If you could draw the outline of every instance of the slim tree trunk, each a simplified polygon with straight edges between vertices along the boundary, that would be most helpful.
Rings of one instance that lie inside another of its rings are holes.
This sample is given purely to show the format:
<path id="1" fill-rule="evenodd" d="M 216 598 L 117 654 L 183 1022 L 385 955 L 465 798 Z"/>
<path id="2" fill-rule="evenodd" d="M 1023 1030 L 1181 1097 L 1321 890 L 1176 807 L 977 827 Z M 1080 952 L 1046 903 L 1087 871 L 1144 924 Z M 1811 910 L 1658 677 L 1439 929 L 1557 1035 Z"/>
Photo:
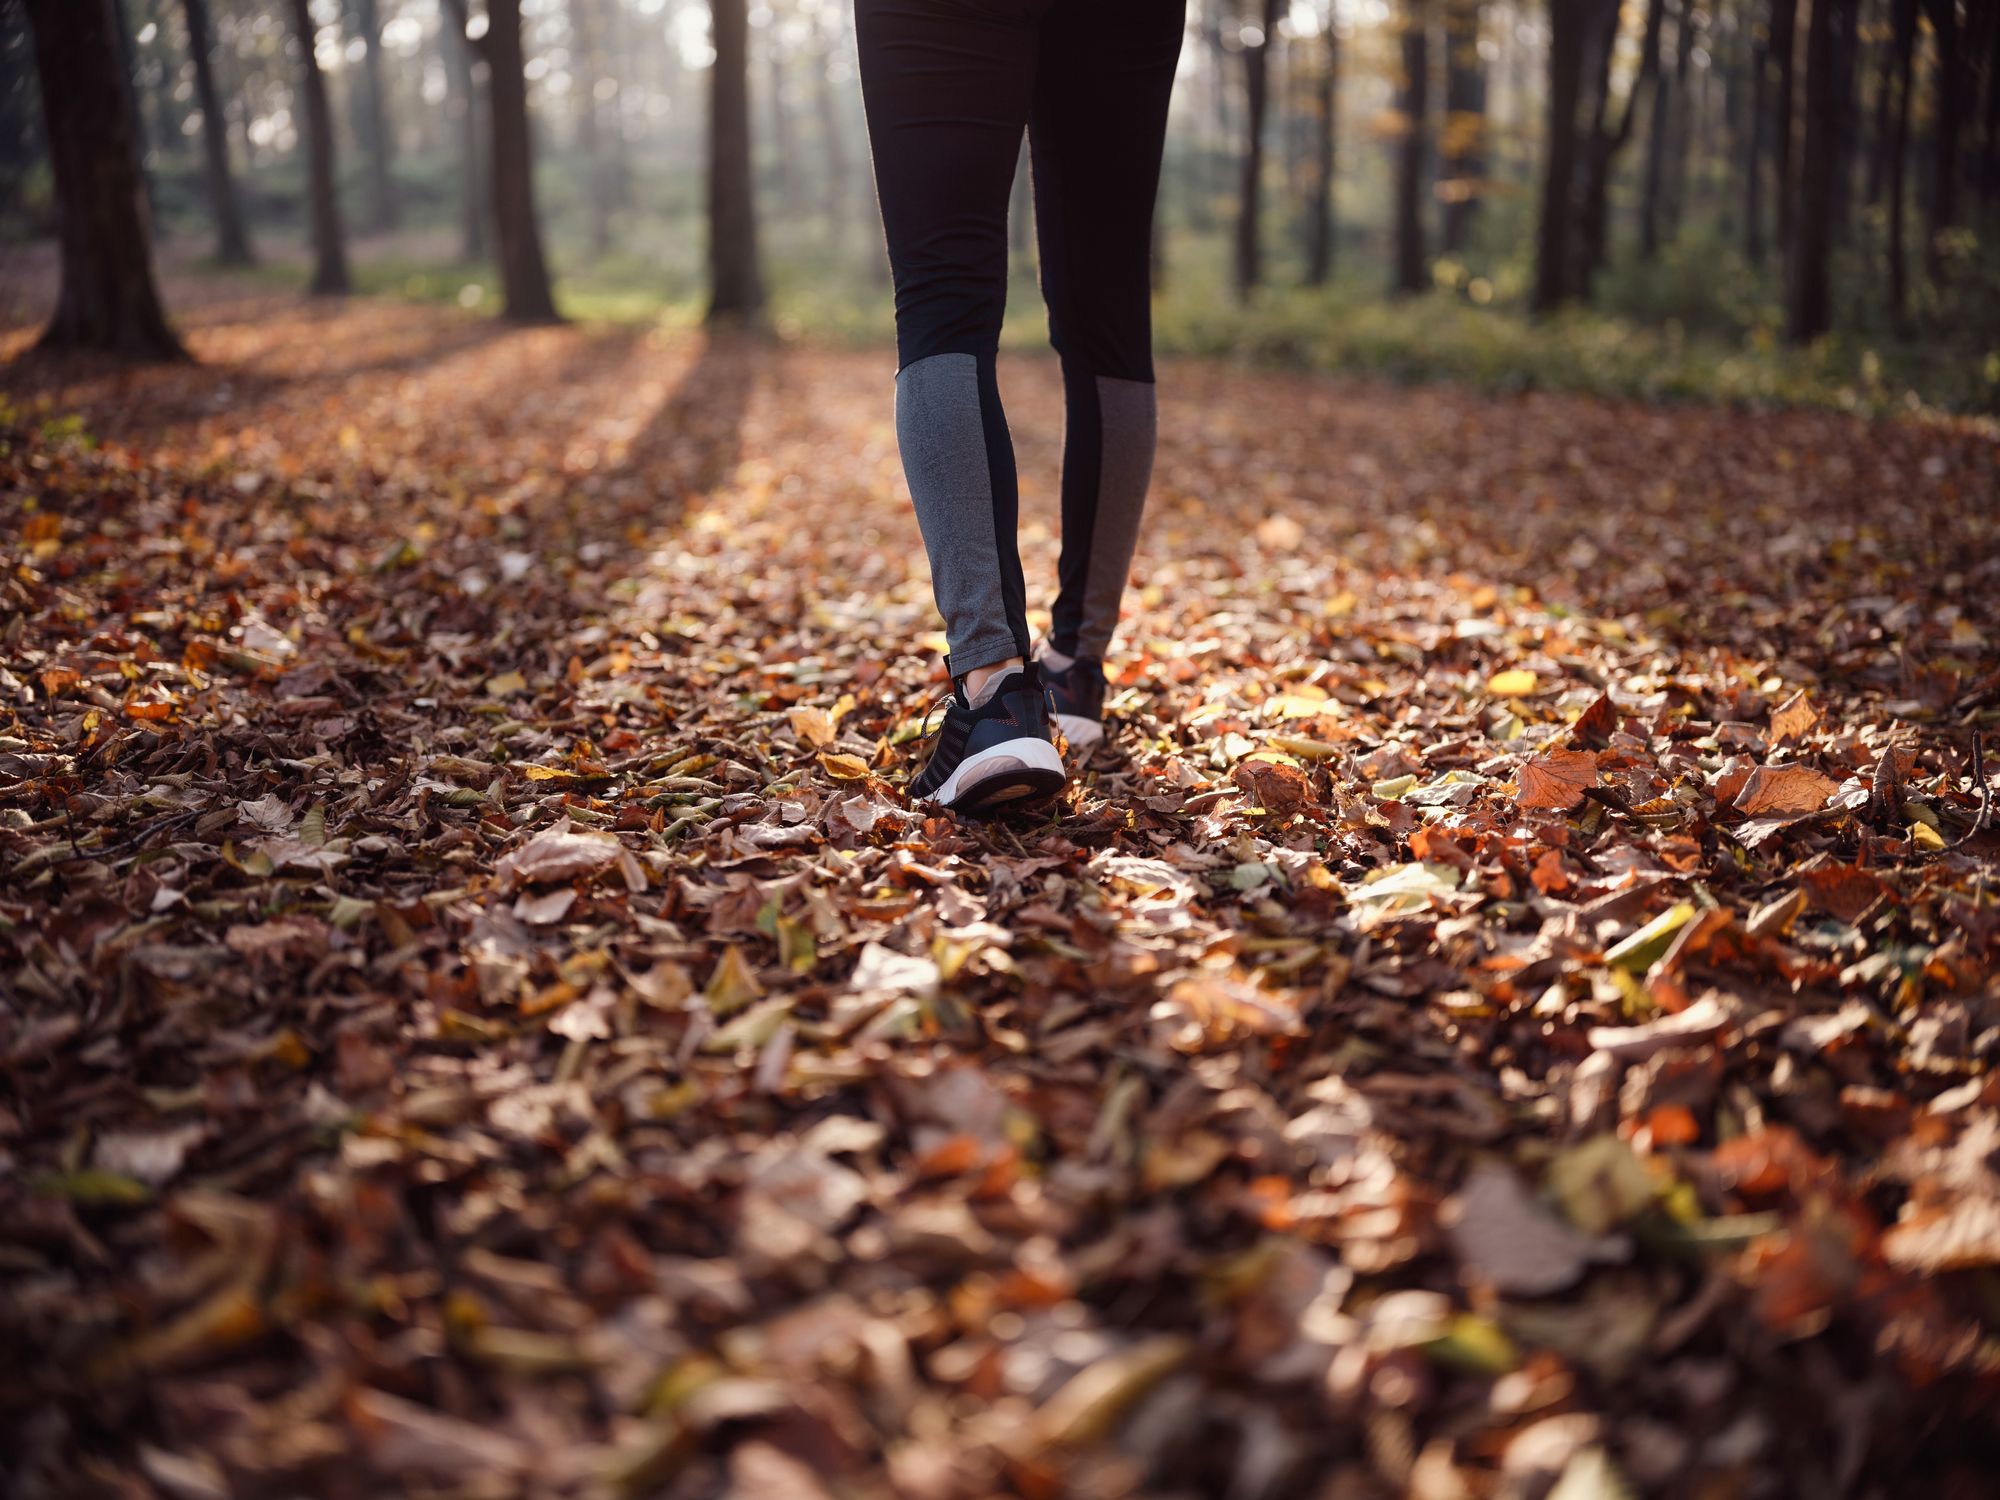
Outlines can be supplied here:
<path id="1" fill-rule="evenodd" d="M 1280 0 L 1261 0 L 1260 25 L 1254 41 L 1246 40 L 1243 50 L 1246 87 L 1246 109 L 1234 250 L 1234 286 L 1238 300 L 1246 300 L 1262 280 L 1261 212 L 1265 129 L 1268 99 L 1268 57 L 1280 10 Z"/>
<path id="2" fill-rule="evenodd" d="M 1891 316 L 1900 323 L 1906 308 L 1908 276 L 1906 248 L 1906 198 L 1905 174 L 1914 70 L 1915 38 L 1919 0 L 1894 0 L 1894 48 L 1896 81 L 1896 100 L 1887 174 L 1889 201 L 1888 250 Z"/>
<path id="3" fill-rule="evenodd" d="M 227 120 L 212 64 L 212 34 L 206 0 L 183 0 L 189 48 L 202 117 L 205 170 L 208 190 L 217 233 L 216 261 L 226 265 L 249 265 L 255 258 L 244 226 L 229 158 Z"/>
<path id="4" fill-rule="evenodd" d="M 1480 51 L 1482 0 L 1451 0 L 1446 9 L 1445 36 L 1447 55 L 1445 118 L 1442 149 L 1445 160 L 1443 247 L 1448 254 L 1461 254 L 1468 245 L 1481 194 L 1481 181 L 1485 173 L 1486 101 L 1486 70 Z"/>
<path id="5" fill-rule="evenodd" d="M 1305 281 L 1312 286 L 1322 286 L 1329 280 L 1334 260 L 1336 226 L 1333 208 L 1333 193 L 1337 156 L 1337 121 L 1339 44 L 1330 10 L 1324 29 L 1325 48 L 1321 67 L 1314 80 L 1315 163 L 1308 213 L 1308 251 Z"/>
<path id="6" fill-rule="evenodd" d="M 1698 102 L 1691 85 L 1690 66 L 1699 17 L 1690 0 L 1682 0 L 1676 38 L 1675 68 L 1670 89 L 1663 71 L 1656 68 L 1654 87 L 1657 93 L 1670 94 L 1671 102 L 1667 117 L 1666 169 L 1662 207 L 1670 235 L 1678 233 L 1684 213 L 1690 157 L 1695 147 Z"/>
<path id="7" fill-rule="evenodd" d="M 358 32 L 366 47 L 355 102 L 355 117 L 366 160 L 369 227 L 377 231 L 393 230 L 399 218 L 392 173 L 393 142 L 389 128 L 381 64 L 380 18 L 377 0 L 354 0 Z"/>
<path id="8" fill-rule="evenodd" d="M 487 68 L 487 91 L 490 108 L 490 179 L 505 316 L 517 324 L 558 322 L 541 242 L 533 182 L 533 154 L 521 29 L 521 0 L 488 0 L 488 28 L 475 44 Z M 465 0 L 449 0 L 462 32 L 467 20 Z"/>
<path id="9" fill-rule="evenodd" d="M 1615 124 L 1611 115 L 1612 64 L 1619 32 L 1620 10 L 1617 0 L 1609 0 L 1597 8 L 1595 27 L 1586 46 L 1585 76 L 1591 90 L 1586 109 L 1584 172 L 1580 209 L 1581 219 L 1574 290 L 1579 297 L 1589 298 L 1594 274 L 1608 262 L 1610 182 L 1617 159 L 1633 134 L 1639 98 L 1658 80 L 1660 39 L 1664 13 L 1664 0 L 1648 0 L 1639 70 L 1628 90 Z"/>
<path id="10" fill-rule="evenodd" d="M 27 0 L 60 222 L 60 289 L 55 314 L 39 340 L 41 348 L 102 350 L 141 359 L 184 359 L 185 352 L 166 322 L 153 277 L 149 224 L 140 177 L 130 95 L 121 77 L 111 0 Z"/>
<path id="11" fill-rule="evenodd" d="M 300 80 L 306 108 L 306 135 L 309 164 L 309 203 L 315 262 L 308 293 L 315 295 L 343 295 L 350 290 L 337 190 L 332 121 L 325 81 L 315 51 L 317 27 L 310 10 L 310 0 L 292 0 L 292 27 L 299 56 Z"/>
<path id="12" fill-rule="evenodd" d="M 1958 149 L 1964 114 L 1962 82 L 1968 70 L 1960 53 L 1956 0 L 1927 0 L 1937 53 L 1937 95 L 1933 126 L 1934 158 L 1930 216 L 1926 240 L 1926 269 L 1933 282 L 1943 278 L 1946 235 L 1957 221 Z"/>
<path id="13" fill-rule="evenodd" d="M 1399 112 L 1402 117 L 1402 133 L 1399 139 L 1395 185 L 1395 257 L 1392 290 L 1401 295 L 1422 292 L 1429 283 L 1422 206 L 1428 139 L 1428 0 L 1403 0 L 1401 23 L 1401 75 L 1399 87 Z"/>
<path id="14" fill-rule="evenodd" d="M 1787 261 L 1787 339 L 1794 344 L 1807 344 L 1830 327 L 1831 298 L 1829 274 L 1836 153 L 1841 102 L 1838 80 L 1838 54 L 1844 30 L 1852 27 L 1856 0 L 1814 0 L 1807 42 L 1805 126 L 1794 235 Z"/>
<path id="15" fill-rule="evenodd" d="M 1656 259 L 1660 244 L 1660 228 L 1671 108 L 1674 92 L 1662 77 L 1652 92 L 1640 216 L 1640 254 L 1643 261 Z M 1690 0 L 1681 0 L 1676 25 L 1684 36 L 1689 25 L 1687 9 Z"/>
<path id="16" fill-rule="evenodd" d="M 846 236 L 851 190 L 846 143 L 837 101 L 829 76 L 832 57 L 838 45 L 837 34 L 830 31 L 823 36 L 816 64 L 812 69 L 814 100 L 818 120 L 820 141 L 825 156 L 823 206 L 830 241 L 838 245 Z"/>
<path id="17" fill-rule="evenodd" d="M 609 251 L 611 239 L 612 184 L 610 163 L 605 145 L 597 83 L 606 76 L 605 59 L 596 11 L 597 0 L 569 0 L 568 13 L 575 53 L 576 77 L 576 122 L 579 144 L 585 157 L 589 191 L 591 243 L 594 254 L 601 257 Z"/>
<path id="18" fill-rule="evenodd" d="M 1772 111 L 1773 164 L 1776 203 L 1777 239 L 1783 254 L 1791 244 L 1794 199 L 1793 163 L 1794 100 L 1797 0 L 1772 0 L 1770 48 L 1776 71 Z"/>
<path id="19" fill-rule="evenodd" d="M 1897 56 L 1894 44 L 1886 44 L 1880 49 L 1879 64 L 1864 200 L 1870 207 L 1880 202 L 1885 185 L 1890 140 L 1893 130 L 1893 113 Z M 1896 0 L 1887 0 L 1886 7 L 1893 18 Z"/>
<path id="20" fill-rule="evenodd" d="M 456 123 L 460 146 L 460 210 L 461 259 L 471 264 L 485 259 L 489 251 L 489 225 L 491 221 L 490 176 L 483 159 L 483 122 L 487 117 L 477 78 L 485 65 L 457 25 L 446 25 L 440 29 L 440 47 L 445 65 L 448 89 L 447 112 Z"/>
<path id="21" fill-rule="evenodd" d="M 1577 117 L 1581 101 L 1585 43 L 1592 0 L 1549 0 L 1551 30 L 1548 61 L 1546 144 L 1532 309 L 1541 313 L 1554 311 L 1572 295 L 1570 271 L 1578 140 Z"/>
<path id="22" fill-rule="evenodd" d="M 1770 113 L 1768 82 L 1770 63 L 1766 42 L 1759 40 L 1753 45 L 1751 67 L 1751 114 L 1745 173 L 1744 218 L 1744 248 L 1746 260 L 1753 268 L 1762 267 L 1765 253 L 1763 191 L 1765 143 Z"/>
<path id="23" fill-rule="evenodd" d="M 708 186 L 710 298 L 707 321 L 760 321 L 766 300 L 758 253 L 751 157 L 748 30 L 745 0 L 710 0 L 715 57 L 711 73 Z"/>

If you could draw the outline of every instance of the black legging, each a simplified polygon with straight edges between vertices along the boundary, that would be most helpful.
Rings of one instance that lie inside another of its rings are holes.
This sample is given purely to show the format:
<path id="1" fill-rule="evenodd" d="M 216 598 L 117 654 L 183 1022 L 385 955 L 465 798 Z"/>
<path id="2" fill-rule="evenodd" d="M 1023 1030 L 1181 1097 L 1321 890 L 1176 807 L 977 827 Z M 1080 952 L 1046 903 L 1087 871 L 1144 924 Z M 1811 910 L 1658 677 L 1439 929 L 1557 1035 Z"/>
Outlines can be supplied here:
<path id="1" fill-rule="evenodd" d="M 1006 297 L 1008 204 L 1024 128 L 1030 143 L 1043 294 L 1066 384 L 1067 416 L 1062 494 L 1063 548 L 1052 645 L 1070 655 L 1101 656 L 1115 621 L 1150 469 L 1153 429 L 1150 288 L 1151 223 L 1169 99 L 1184 28 L 1184 0 L 856 0 L 861 79 L 896 293 L 899 434 L 958 674 L 1029 650 L 1016 530 L 1017 496 L 1013 457 L 992 373 Z"/>

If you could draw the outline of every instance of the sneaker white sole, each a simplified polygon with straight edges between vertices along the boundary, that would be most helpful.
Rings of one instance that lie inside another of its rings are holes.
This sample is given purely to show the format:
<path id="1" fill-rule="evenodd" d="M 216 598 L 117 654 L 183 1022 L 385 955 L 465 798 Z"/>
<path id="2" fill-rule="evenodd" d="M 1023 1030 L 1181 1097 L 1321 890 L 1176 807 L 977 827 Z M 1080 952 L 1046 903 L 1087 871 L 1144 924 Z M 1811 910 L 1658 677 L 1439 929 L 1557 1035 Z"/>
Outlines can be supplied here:
<path id="1" fill-rule="evenodd" d="M 948 807 L 975 799 L 981 787 L 995 780 L 1025 776 L 1019 791 L 1005 791 L 989 799 L 996 802 L 1031 795 L 1040 790 L 1034 783 L 1046 780 L 1046 776 L 1035 773 L 1052 773 L 1059 780 L 1065 776 L 1062 760 L 1053 743 L 1026 737 L 1005 742 L 967 757 L 935 792 L 920 800 Z"/>
<path id="2" fill-rule="evenodd" d="M 1101 721 L 1082 716 L 1057 712 L 1055 716 L 1057 723 L 1073 750 L 1079 754 L 1086 754 L 1103 740 L 1105 731 Z"/>

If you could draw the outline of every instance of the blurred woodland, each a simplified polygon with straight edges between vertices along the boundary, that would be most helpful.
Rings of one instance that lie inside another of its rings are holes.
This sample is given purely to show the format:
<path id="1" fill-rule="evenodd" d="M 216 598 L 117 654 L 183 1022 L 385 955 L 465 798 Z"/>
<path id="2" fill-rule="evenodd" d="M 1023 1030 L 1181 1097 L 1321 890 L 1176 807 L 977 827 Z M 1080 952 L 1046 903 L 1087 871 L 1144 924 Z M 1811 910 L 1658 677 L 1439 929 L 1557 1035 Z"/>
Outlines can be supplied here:
<path id="1" fill-rule="evenodd" d="M 1989 0 L 1301 0 L 1190 9 L 1157 237 L 1159 456 L 1109 672 L 1108 733 L 1051 808 L 981 823 L 913 802 L 945 645 L 896 442 L 889 291 L 844 6 L 798 0 L 0 0 L 0 1344 L 0 1494 L 8 1500 L 991 1500 L 1990 1500 L 2000 1471 L 2000 265 L 2000 7 Z M 1031 606 L 1056 574 L 1064 396 L 1043 339 L 1022 185 L 1005 386 Z"/>

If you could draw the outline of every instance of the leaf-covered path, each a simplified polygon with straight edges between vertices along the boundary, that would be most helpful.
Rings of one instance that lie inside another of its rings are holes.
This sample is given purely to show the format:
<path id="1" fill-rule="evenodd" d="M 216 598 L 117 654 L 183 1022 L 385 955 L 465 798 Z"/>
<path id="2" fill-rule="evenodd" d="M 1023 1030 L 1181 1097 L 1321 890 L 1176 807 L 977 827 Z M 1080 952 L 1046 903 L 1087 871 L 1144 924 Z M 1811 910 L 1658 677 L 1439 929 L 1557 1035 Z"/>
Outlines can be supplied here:
<path id="1" fill-rule="evenodd" d="M 315 309 L 222 286 L 189 319 L 200 366 L 138 373 L 15 359 L 0 384 L 0 1335 L 0 1445 L 22 1495 L 1223 1496 L 1985 1494 L 2000 1381 L 2000 917 L 1972 738 L 2000 718 L 2000 445 L 1973 429 L 1356 385 L 1186 363 L 1163 370 L 1162 452 L 1114 689 L 1120 728 L 1055 815 L 989 827 L 918 815 L 900 794 L 937 681 L 935 619 L 894 446 L 888 357 L 619 331 L 522 330 L 382 301 Z M 1059 401 L 1051 362 L 1002 366 L 1022 464 L 1030 589 L 1051 583 Z"/>

